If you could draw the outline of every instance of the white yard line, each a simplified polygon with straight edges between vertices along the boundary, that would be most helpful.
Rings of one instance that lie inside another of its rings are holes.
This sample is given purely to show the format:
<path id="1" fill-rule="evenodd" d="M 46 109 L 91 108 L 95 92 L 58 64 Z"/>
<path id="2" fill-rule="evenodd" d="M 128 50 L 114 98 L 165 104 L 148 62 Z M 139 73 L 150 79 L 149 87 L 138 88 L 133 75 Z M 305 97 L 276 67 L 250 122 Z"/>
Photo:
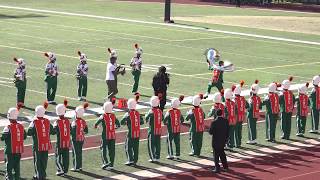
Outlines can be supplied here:
<path id="1" fill-rule="evenodd" d="M 306 173 L 305 173 L 293 176 L 291 176 L 279 179 L 280 180 L 285 180 L 295 178 L 304 176 L 312 174 L 320 173 L 320 171 L 314 171 Z M 320 158 L 316 158 L 315 160 L 320 159 Z"/>
<path id="2" fill-rule="evenodd" d="M 129 19 L 104 16 L 94 15 L 88 14 L 76 13 L 60 11 L 51 10 L 39 9 L 22 7 L 12 6 L 0 5 L 0 8 L 9 9 L 13 9 L 25 11 L 38 12 L 42 13 L 59 14 L 70 16 L 86 17 L 90 18 L 101 19 L 113 20 L 126 22 L 143 24 L 156 25 L 170 27 L 175 27 L 185 29 L 199 30 L 203 31 L 220 33 L 225 34 L 235 35 L 249 37 L 279 41 L 304 44 L 320 46 L 320 42 L 307 41 L 278 37 L 261 35 L 246 33 L 237 32 L 220 30 L 201 28 L 203 27 L 197 27 L 184 25 L 165 23 L 152 22 L 148 21 Z"/>
<path id="3" fill-rule="evenodd" d="M 132 36 L 140 36 L 131 34 L 114 32 L 89 28 L 77 27 L 64 25 L 56 24 L 52 24 L 48 23 L 38 22 L 23 20 L 15 20 L 13 21 L 18 21 L 19 23 L 10 22 L 6 21 L 1 21 L 0 19 L 0 22 L 7 23 L 9 23 L 19 25 L 25 25 L 34 27 L 47 28 L 47 26 L 46 27 L 35 25 L 27 24 L 23 24 L 20 22 L 34 23 L 53 26 L 59 27 L 58 31 L 59 30 L 74 32 L 80 33 L 84 33 L 83 31 L 79 31 L 79 29 L 82 30 L 98 32 L 102 32 Z M 193 47 L 184 45 L 178 45 L 171 43 L 166 43 L 158 42 L 143 40 L 138 40 L 138 41 L 142 42 L 146 42 L 156 44 L 175 47 L 193 49 L 193 50 L 198 49 L 200 50 L 198 51 L 202 51 L 204 50 L 197 47 Z M 254 58 L 269 60 L 274 60 L 274 58 L 250 55 L 247 54 L 237 53 L 230 51 L 221 51 L 225 54 L 237 55 L 242 56 Z M 199 61 L 187 59 L 183 61 L 201 63 L 205 64 L 207 63 L 203 60 Z M 286 59 L 277 59 L 277 61 L 282 61 L 287 62 L 298 63 L 298 61 L 294 61 Z M 118 36 L 115 38 L 125 39 L 135 41 L 137 41 L 136 39 L 128 38 Z M 109 35 L 102 34 L 98 34 L 100 35 L 110 37 Z M 75 30 L 69 30 L 71 29 L 77 29 Z M 222 36 L 225 37 L 230 37 L 228 36 Z M 153 37 L 149 37 L 147 38 L 151 38 Z"/>

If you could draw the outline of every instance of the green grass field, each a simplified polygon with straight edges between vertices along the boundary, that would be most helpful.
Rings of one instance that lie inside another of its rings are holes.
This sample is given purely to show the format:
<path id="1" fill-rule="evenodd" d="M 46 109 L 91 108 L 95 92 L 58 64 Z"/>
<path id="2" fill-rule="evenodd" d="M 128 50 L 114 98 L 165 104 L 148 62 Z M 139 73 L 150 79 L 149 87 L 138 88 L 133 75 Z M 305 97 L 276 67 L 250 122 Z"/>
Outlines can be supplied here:
<path id="1" fill-rule="evenodd" d="M 150 68 L 145 68 L 140 81 L 139 91 L 145 95 L 152 95 L 151 79 L 155 72 L 155 67 L 165 63 L 170 68 L 171 80 L 168 96 L 176 97 L 182 94 L 188 96 L 205 92 L 208 81 L 211 76 L 203 57 L 203 53 L 206 48 L 215 47 L 221 52 L 223 60 L 228 60 L 234 63 L 237 70 L 231 73 L 225 73 L 225 87 L 229 87 L 240 80 L 246 81 L 246 88 L 252 84 L 255 79 L 259 79 L 263 88 L 272 81 L 281 81 L 291 75 L 295 76 L 293 83 L 303 83 L 311 80 L 314 75 L 319 74 L 319 66 L 320 46 L 235 35 L 159 25 L 116 20 L 102 19 L 14 9 L 0 7 L 0 115 L 4 118 L 9 107 L 15 106 L 16 100 L 16 91 L 14 86 L 8 78 L 12 78 L 15 65 L 12 59 L 14 56 L 24 58 L 27 63 L 27 74 L 28 78 L 26 104 L 30 108 L 22 110 L 21 116 L 33 114 L 33 108 L 45 100 L 44 67 L 47 61 L 43 54 L 46 50 L 56 53 L 60 73 L 56 101 L 62 102 L 64 97 L 68 97 L 70 106 L 79 106 L 79 102 L 75 100 L 77 87 L 75 75 L 75 70 L 79 60 L 76 52 L 80 50 L 88 55 L 89 79 L 88 100 L 95 103 L 91 103 L 90 107 L 98 107 L 106 95 L 105 72 L 108 56 L 106 48 L 116 48 L 119 56 L 118 63 L 128 64 L 134 53 L 133 43 L 138 43 L 144 50 L 143 63 Z M 123 2 L 108 0 L 98 1 L 72 0 L 66 1 L 56 0 L 50 1 L 22 0 L 0 1 L 0 6 L 10 6 L 111 17 L 160 23 L 163 18 L 163 4 L 153 3 Z M 225 16 L 253 16 L 307 17 L 320 18 L 320 14 L 217 7 L 173 4 L 173 16 L 180 17 Z M 286 38 L 320 43 L 320 35 L 280 31 L 205 23 L 188 22 L 179 20 L 175 23 L 197 27 Z M 69 175 L 79 178 L 86 179 L 98 178 L 124 172 L 133 172 L 140 169 L 124 166 L 125 156 L 122 145 L 117 145 L 116 172 L 109 172 L 100 170 L 100 156 L 98 149 L 87 151 L 84 160 L 84 169 L 90 173 L 81 175 L 73 173 Z M 119 79 L 119 92 L 118 97 L 131 97 L 131 85 L 133 81 L 129 69 L 127 74 Z M 147 167 L 157 166 L 148 162 L 146 143 L 141 142 L 140 165 Z M 30 178 L 32 174 L 32 161 L 22 161 L 22 176 Z M 206 134 L 203 152 L 204 156 L 210 156 L 210 137 Z M 49 163 L 48 173 L 50 179 L 56 179 L 53 158 Z M 264 145 L 272 145 L 264 142 L 264 122 L 259 127 L 259 142 Z M 190 151 L 187 136 L 183 136 L 183 155 Z M 90 135 L 101 133 L 92 128 L 95 117 L 90 115 Z M 163 140 L 162 147 L 162 158 L 166 157 L 166 146 Z M 211 103 L 205 102 L 204 109 L 208 111 Z M 243 140 L 247 140 L 247 131 L 245 127 Z M 182 156 L 186 160 L 195 160 L 191 157 Z M 184 113 L 189 105 L 182 105 Z M 4 171 L 4 164 L 0 164 L 0 169 Z M 142 97 L 141 100 L 147 101 L 148 97 Z M 48 110 L 53 111 L 54 107 L 50 106 Z M 164 163 L 177 163 L 163 160 Z M 292 134 L 296 133 L 293 127 Z M 4 147 L 1 141 L 0 148 Z M 28 138 L 27 143 L 32 142 Z M 244 146 L 250 148 L 259 148 Z"/>

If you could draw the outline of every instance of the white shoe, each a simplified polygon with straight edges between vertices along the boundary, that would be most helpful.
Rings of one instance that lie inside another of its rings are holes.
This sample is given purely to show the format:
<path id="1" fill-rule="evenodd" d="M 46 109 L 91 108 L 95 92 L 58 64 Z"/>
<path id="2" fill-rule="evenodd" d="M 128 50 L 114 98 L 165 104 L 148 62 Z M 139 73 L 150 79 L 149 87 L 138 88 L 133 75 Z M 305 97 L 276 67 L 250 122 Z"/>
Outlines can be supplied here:
<path id="1" fill-rule="evenodd" d="M 84 96 L 81 97 L 83 101 L 86 101 L 86 97 Z"/>
<path id="2" fill-rule="evenodd" d="M 172 160 L 173 158 L 174 160 L 174 157 L 169 155 L 165 158 Z"/>
<path id="3" fill-rule="evenodd" d="M 124 164 L 129 166 L 135 163 L 132 163 L 134 162 L 128 161 Z"/>
<path id="4" fill-rule="evenodd" d="M 113 166 L 109 166 L 104 169 L 106 170 L 112 170 L 113 168 Z"/>
<path id="5" fill-rule="evenodd" d="M 58 176 L 63 176 L 64 174 L 64 172 L 63 171 L 59 172 L 61 171 L 57 171 L 56 174 Z"/>
<path id="6" fill-rule="evenodd" d="M 157 160 L 149 159 L 148 161 L 153 163 L 154 162 Z"/>
<path id="7" fill-rule="evenodd" d="M 78 97 L 77 100 L 80 101 L 83 99 L 80 97 Z"/>
<path id="8" fill-rule="evenodd" d="M 156 159 L 153 161 L 157 162 L 160 162 L 160 159 Z"/>
<path id="9" fill-rule="evenodd" d="M 180 159 L 180 156 L 174 156 L 174 158 L 179 159 Z"/>

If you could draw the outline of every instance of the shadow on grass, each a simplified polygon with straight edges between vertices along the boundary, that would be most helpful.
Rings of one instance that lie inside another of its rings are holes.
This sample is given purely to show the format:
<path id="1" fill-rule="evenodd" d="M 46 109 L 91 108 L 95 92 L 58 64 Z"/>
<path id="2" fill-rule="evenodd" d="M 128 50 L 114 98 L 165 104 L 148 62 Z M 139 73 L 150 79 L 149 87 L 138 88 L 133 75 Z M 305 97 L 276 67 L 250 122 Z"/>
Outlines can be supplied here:
<path id="1" fill-rule="evenodd" d="M 82 171 L 79 172 L 79 173 L 90 177 L 96 179 L 101 179 L 105 177 L 94 173 L 82 170 Z"/>
<path id="2" fill-rule="evenodd" d="M 79 178 L 69 175 L 67 175 L 63 176 L 64 179 L 73 180 L 81 180 L 83 179 Z"/>
<path id="3" fill-rule="evenodd" d="M 45 16 L 37 14 L 33 14 L 19 15 L 14 15 L 0 14 L 0 19 L 15 19 L 30 18 L 42 18 L 47 17 L 49 16 Z"/>

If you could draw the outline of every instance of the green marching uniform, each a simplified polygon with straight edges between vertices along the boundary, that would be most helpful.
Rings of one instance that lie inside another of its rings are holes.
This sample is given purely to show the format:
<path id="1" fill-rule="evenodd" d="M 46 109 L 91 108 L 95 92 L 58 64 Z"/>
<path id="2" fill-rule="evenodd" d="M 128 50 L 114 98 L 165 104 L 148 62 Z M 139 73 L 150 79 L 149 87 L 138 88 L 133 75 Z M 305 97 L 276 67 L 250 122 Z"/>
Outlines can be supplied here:
<path id="1" fill-rule="evenodd" d="M 23 153 L 24 147 L 23 141 L 26 139 L 27 135 L 25 130 L 24 129 L 23 125 L 19 124 L 16 120 L 10 120 L 10 124 L 3 129 L 3 133 L 1 137 L 1 141 L 5 141 L 5 145 L 4 149 L 6 168 L 6 173 L 5 178 L 9 180 L 13 180 L 14 179 L 19 180 L 20 178 L 20 164 L 21 154 Z M 13 170 L 15 171 L 14 176 L 13 174 Z"/>
<path id="2" fill-rule="evenodd" d="M 54 123 L 53 127 L 57 137 L 56 147 L 55 154 L 56 165 L 57 171 L 56 175 L 60 176 L 65 174 L 68 172 L 69 164 L 69 155 L 70 141 L 70 137 L 71 125 L 68 119 L 64 117 L 60 116 L 60 118 Z"/>
<path id="3" fill-rule="evenodd" d="M 45 82 L 48 84 L 46 85 L 47 91 L 47 101 L 50 103 L 54 102 L 55 97 L 57 88 L 58 77 L 57 79 L 58 73 L 58 65 L 54 62 L 56 61 L 51 61 L 46 64 L 45 75 L 46 75 L 45 80 Z"/>
<path id="4" fill-rule="evenodd" d="M 78 90 L 78 99 L 81 100 L 85 100 L 87 95 L 87 81 L 88 67 L 88 63 L 87 65 L 86 61 L 82 60 L 80 64 L 77 67 L 77 72 Z"/>
<path id="5" fill-rule="evenodd" d="M 240 147 L 242 142 L 242 125 L 245 118 L 245 111 L 246 111 L 245 107 L 247 106 L 247 102 L 244 97 L 239 95 L 240 94 L 236 94 L 235 97 L 236 116 L 236 123 L 235 132 L 236 142 L 235 146 L 238 147 Z"/>
<path id="6" fill-rule="evenodd" d="M 132 72 L 131 72 L 133 76 L 134 84 L 133 83 L 132 93 L 137 93 L 138 91 L 139 81 L 141 73 L 142 63 L 142 59 L 139 54 L 139 56 L 135 57 L 132 58 L 130 65 L 132 68 Z"/>
<path id="7" fill-rule="evenodd" d="M 229 135 L 227 147 L 232 149 L 237 143 L 237 139 L 235 134 L 235 130 L 237 121 L 236 122 L 235 107 L 235 102 L 230 99 L 226 97 L 225 108 L 225 117 L 228 122 L 229 126 Z"/>
<path id="8" fill-rule="evenodd" d="M 23 103 L 24 105 L 26 89 L 27 84 L 26 73 L 25 63 L 23 59 L 19 58 L 18 60 L 17 58 L 18 66 L 15 71 L 14 75 L 15 81 L 14 79 L 15 86 L 17 89 L 17 104 L 19 103 Z"/>
<path id="9" fill-rule="evenodd" d="M 311 115 L 312 122 L 311 120 L 312 129 L 308 132 L 313 133 L 317 133 L 318 131 L 319 124 L 319 120 L 320 102 L 320 87 L 319 87 L 316 85 L 314 85 L 314 87 L 309 97 L 310 101 Z"/>
<path id="10" fill-rule="evenodd" d="M 195 156 L 200 156 L 202 147 L 203 136 L 204 128 L 204 123 L 205 115 L 201 107 L 197 106 L 195 106 L 190 110 L 188 111 L 185 120 L 188 121 L 190 120 L 191 124 L 189 131 L 190 133 L 190 143 L 192 151 L 191 151 L 190 155 Z"/>
<path id="11" fill-rule="evenodd" d="M 307 95 L 305 94 L 306 92 L 307 87 L 305 85 L 305 88 L 301 87 L 299 89 L 299 94 L 297 98 L 296 97 L 297 107 L 296 121 L 297 131 L 297 136 L 304 136 L 306 124 L 306 121 L 308 114 L 309 99 Z"/>
<path id="12" fill-rule="evenodd" d="M 205 98 L 209 97 L 208 96 L 209 93 L 210 95 L 211 89 L 212 87 L 216 87 L 220 93 L 223 88 L 223 78 L 224 68 L 221 66 L 213 66 L 215 67 L 210 67 L 210 70 L 213 70 L 213 75 L 212 79 L 208 84 L 207 91 L 205 95 Z"/>
<path id="13" fill-rule="evenodd" d="M 262 104 L 266 106 L 266 140 L 270 141 L 271 142 L 275 142 L 275 136 L 277 120 L 279 116 L 280 109 L 279 104 L 279 97 L 277 93 L 275 93 L 276 88 L 276 84 L 274 83 L 273 83 L 269 85 L 269 94 L 267 95 L 266 96 Z"/>
<path id="14" fill-rule="evenodd" d="M 216 102 L 210 110 L 208 114 L 208 117 L 214 117 L 214 120 L 217 116 L 216 115 L 217 110 L 221 109 L 223 114 L 222 117 L 225 117 L 225 108 L 223 104 L 222 103 L 218 103 Z"/>
<path id="15" fill-rule="evenodd" d="M 168 155 L 167 159 L 173 159 L 174 155 L 172 143 L 173 140 L 175 145 L 176 150 L 175 157 L 178 158 L 180 157 L 180 131 L 181 123 L 185 122 L 184 121 L 184 119 L 182 115 L 180 110 L 176 108 L 172 108 L 168 110 L 163 120 L 164 124 L 167 125 L 168 135 L 167 135 Z"/>
<path id="16" fill-rule="evenodd" d="M 140 125 L 144 124 L 143 118 L 141 117 L 139 112 L 133 109 L 130 109 L 124 116 L 121 121 L 121 125 L 127 125 L 128 129 L 127 140 L 126 138 L 125 145 L 125 150 L 128 161 L 125 165 L 134 165 L 137 163 L 139 155 L 139 150 L 140 130 Z M 130 103 L 128 100 L 128 106 L 130 106 L 129 103 Z"/>
<path id="17" fill-rule="evenodd" d="M 262 109 L 262 105 L 261 98 L 255 94 L 251 93 L 251 97 L 249 99 L 247 105 L 246 103 L 247 115 L 247 119 L 248 133 L 248 137 L 249 141 L 246 143 L 250 144 L 254 144 L 256 143 L 257 135 L 256 126 L 258 121 L 260 117 L 260 109 Z"/>
<path id="18" fill-rule="evenodd" d="M 281 126 L 282 134 L 281 138 L 284 139 L 288 140 L 290 138 L 291 128 L 291 119 L 295 101 L 295 98 L 291 90 L 285 89 L 284 91 L 280 93 L 279 99 L 281 116 Z"/>
<path id="19" fill-rule="evenodd" d="M 160 159 L 161 143 L 161 132 L 162 126 L 161 124 L 163 119 L 163 115 L 161 109 L 158 107 L 152 107 L 152 109 L 145 115 L 145 119 L 146 123 L 149 123 L 148 134 L 148 152 L 150 159 L 151 162 L 157 161 Z"/>
<path id="20" fill-rule="evenodd" d="M 30 124 L 28 129 L 27 134 L 33 138 L 33 150 L 34 162 L 35 174 L 34 178 L 37 179 L 42 180 L 46 178 L 46 171 L 48 159 L 48 151 L 52 149 L 51 141 L 50 138 L 50 134 L 53 135 L 55 134 L 53 127 L 50 123 L 49 120 L 42 117 L 37 117 L 37 118 L 33 120 Z M 36 111 L 37 113 L 37 109 L 36 107 Z"/>
<path id="21" fill-rule="evenodd" d="M 71 123 L 71 130 L 72 146 L 73 164 L 73 169 L 71 170 L 77 171 L 81 171 L 82 169 L 82 150 L 85 138 L 85 134 L 89 133 L 88 132 L 88 127 L 85 120 L 79 117 L 75 117 L 77 118 Z"/>
<path id="22" fill-rule="evenodd" d="M 102 169 L 106 169 L 107 167 L 112 168 L 113 168 L 114 164 L 115 154 L 115 149 L 116 135 L 115 128 L 119 128 L 120 127 L 120 123 L 119 121 L 113 113 L 106 113 L 102 115 L 101 115 L 95 124 L 95 129 L 100 123 L 102 127 L 102 131 L 101 138 L 102 139 L 100 149 L 101 149 L 101 153 L 102 163 L 103 161 Z M 109 162 L 107 156 L 107 152 L 109 156 Z"/>

